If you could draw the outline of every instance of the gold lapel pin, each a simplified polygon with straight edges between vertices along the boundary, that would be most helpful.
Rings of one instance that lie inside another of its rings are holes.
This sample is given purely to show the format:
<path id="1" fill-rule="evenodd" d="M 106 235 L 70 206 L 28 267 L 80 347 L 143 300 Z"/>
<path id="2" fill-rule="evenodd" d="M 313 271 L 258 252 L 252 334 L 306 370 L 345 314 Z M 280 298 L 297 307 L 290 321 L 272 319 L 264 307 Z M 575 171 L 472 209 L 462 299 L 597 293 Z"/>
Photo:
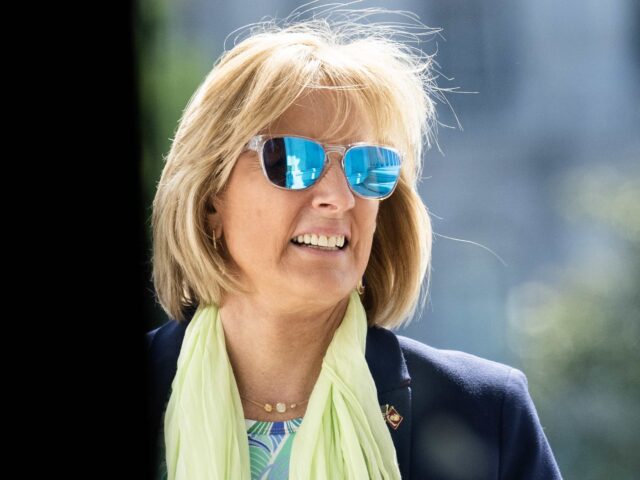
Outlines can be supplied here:
<path id="1" fill-rule="evenodd" d="M 396 431 L 401 422 L 402 422 L 403 418 L 395 408 L 394 406 L 387 404 L 380 406 L 383 415 L 383 419 Z"/>

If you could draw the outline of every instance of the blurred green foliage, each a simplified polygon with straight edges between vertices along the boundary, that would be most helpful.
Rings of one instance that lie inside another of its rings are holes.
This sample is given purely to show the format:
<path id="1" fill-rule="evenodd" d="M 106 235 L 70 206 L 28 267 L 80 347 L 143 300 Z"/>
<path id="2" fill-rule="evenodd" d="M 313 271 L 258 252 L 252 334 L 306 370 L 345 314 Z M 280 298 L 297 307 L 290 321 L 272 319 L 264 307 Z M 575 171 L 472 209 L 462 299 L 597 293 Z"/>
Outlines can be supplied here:
<path id="1" fill-rule="evenodd" d="M 158 181 L 173 138 L 184 108 L 213 63 L 198 47 L 190 44 L 185 36 L 172 29 L 169 19 L 175 22 L 179 19 L 180 6 L 164 0 L 143 0 L 138 3 L 138 8 L 135 33 L 140 99 L 140 140 L 142 148 L 141 175 L 147 237 L 147 245 L 151 246 L 151 221 L 152 203 Z M 154 323 L 157 327 L 167 319 L 160 307 L 153 300 L 152 285 L 150 281 L 145 298 L 150 317 L 155 319 Z M 150 278 L 150 252 L 148 248 L 147 277 Z"/>
<path id="2" fill-rule="evenodd" d="M 561 213 L 574 229 L 584 228 L 584 239 L 569 247 L 576 252 L 570 264 L 546 270 L 546 280 L 527 283 L 516 289 L 509 301 L 509 343 L 521 360 L 540 417 L 564 477 L 585 480 L 610 478 L 618 480 L 635 479 L 640 471 L 640 372 L 640 172 L 625 174 L 605 166 L 597 168 L 590 167 L 569 173 L 559 184 L 557 201 Z"/>

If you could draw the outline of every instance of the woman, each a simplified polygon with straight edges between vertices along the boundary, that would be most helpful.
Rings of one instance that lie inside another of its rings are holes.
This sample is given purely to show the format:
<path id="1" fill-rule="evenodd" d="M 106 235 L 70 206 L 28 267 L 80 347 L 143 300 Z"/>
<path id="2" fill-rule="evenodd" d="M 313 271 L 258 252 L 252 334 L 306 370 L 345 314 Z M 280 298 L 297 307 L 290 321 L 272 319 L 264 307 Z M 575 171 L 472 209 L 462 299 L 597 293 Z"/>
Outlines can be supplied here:
<path id="1" fill-rule="evenodd" d="M 460 352 L 438 350 L 391 332 L 414 315 L 423 280 L 428 273 L 431 250 L 431 229 L 428 213 L 417 191 L 423 139 L 430 140 L 435 112 L 432 97 L 439 93 L 429 76 L 430 58 L 420 58 L 388 37 L 388 29 L 345 22 L 338 25 L 312 21 L 281 28 L 270 25 L 225 53 L 189 102 L 179 126 L 159 183 L 153 210 L 153 279 L 159 301 L 172 320 L 148 334 L 151 365 L 151 423 L 160 449 L 161 474 L 170 479 L 248 478 L 343 479 L 561 478 L 529 394 L 524 374 L 514 368 Z"/>

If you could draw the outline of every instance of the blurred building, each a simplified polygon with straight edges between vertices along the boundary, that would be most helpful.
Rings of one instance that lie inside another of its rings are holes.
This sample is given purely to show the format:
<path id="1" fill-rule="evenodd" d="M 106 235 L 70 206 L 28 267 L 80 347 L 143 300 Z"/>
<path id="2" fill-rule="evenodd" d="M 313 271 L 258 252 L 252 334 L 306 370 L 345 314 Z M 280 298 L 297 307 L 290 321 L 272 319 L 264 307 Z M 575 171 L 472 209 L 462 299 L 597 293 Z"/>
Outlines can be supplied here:
<path id="1" fill-rule="evenodd" d="M 575 166 L 605 164 L 618 169 L 638 162 L 640 155 L 640 121 L 639 2 L 628 0 L 568 0 L 560 3 L 549 0 L 486 0 L 406 1 L 361 2 L 353 8 L 377 6 L 414 12 L 429 27 L 442 27 L 444 39 L 438 36 L 420 46 L 428 53 L 438 52 L 439 85 L 444 88 L 458 87 L 460 93 L 446 94 L 452 106 L 438 104 L 439 144 L 444 156 L 435 148 L 426 153 L 421 193 L 432 214 L 435 235 L 432 282 L 428 307 L 401 333 L 441 348 L 458 349 L 500 361 L 514 362 L 505 337 L 507 314 L 505 304 L 513 288 L 540 275 L 547 265 L 562 262 L 581 251 L 598 248 L 598 239 L 581 230 L 567 228 L 556 207 L 563 174 Z M 267 16 L 284 17 L 303 2 L 273 0 L 268 2 L 196 0 L 172 4 L 168 17 L 170 37 L 201 52 L 210 62 L 202 65 L 203 76 L 223 50 L 234 45 L 232 31 Z M 456 114 L 464 130 L 457 128 Z"/>

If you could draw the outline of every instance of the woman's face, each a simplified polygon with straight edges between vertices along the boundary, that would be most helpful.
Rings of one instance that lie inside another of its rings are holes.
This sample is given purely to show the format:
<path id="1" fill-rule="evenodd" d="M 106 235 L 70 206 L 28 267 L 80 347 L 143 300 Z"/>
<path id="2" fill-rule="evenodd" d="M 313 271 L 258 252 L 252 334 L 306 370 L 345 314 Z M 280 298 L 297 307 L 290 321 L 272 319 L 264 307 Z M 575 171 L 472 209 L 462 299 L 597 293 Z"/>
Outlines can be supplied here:
<path id="1" fill-rule="evenodd" d="M 316 303 L 340 300 L 347 296 L 364 274 L 369 259 L 380 200 L 368 200 L 356 196 L 351 192 L 340 164 L 341 153 L 329 152 L 325 174 L 311 188 L 300 191 L 288 191 L 274 187 L 264 176 L 257 152 L 249 151 L 239 157 L 233 169 L 225 191 L 213 202 L 217 212 L 209 217 L 219 236 L 221 231 L 231 259 L 244 285 L 252 291 L 268 294 L 284 302 L 288 296 Z M 362 141 L 374 142 L 372 127 L 368 119 L 354 113 L 344 124 L 346 129 L 331 138 L 324 136 L 336 114 L 332 102 L 323 96 L 307 97 L 297 101 L 269 130 L 274 133 L 299 135 L 315 139 L 324 144 L 344 144 Z M 293 244 L 290 239 L 299 235 L 330 232 L 343 233 L 349 241 L 345 249 L 335 252 L 328 252 Z"/>

